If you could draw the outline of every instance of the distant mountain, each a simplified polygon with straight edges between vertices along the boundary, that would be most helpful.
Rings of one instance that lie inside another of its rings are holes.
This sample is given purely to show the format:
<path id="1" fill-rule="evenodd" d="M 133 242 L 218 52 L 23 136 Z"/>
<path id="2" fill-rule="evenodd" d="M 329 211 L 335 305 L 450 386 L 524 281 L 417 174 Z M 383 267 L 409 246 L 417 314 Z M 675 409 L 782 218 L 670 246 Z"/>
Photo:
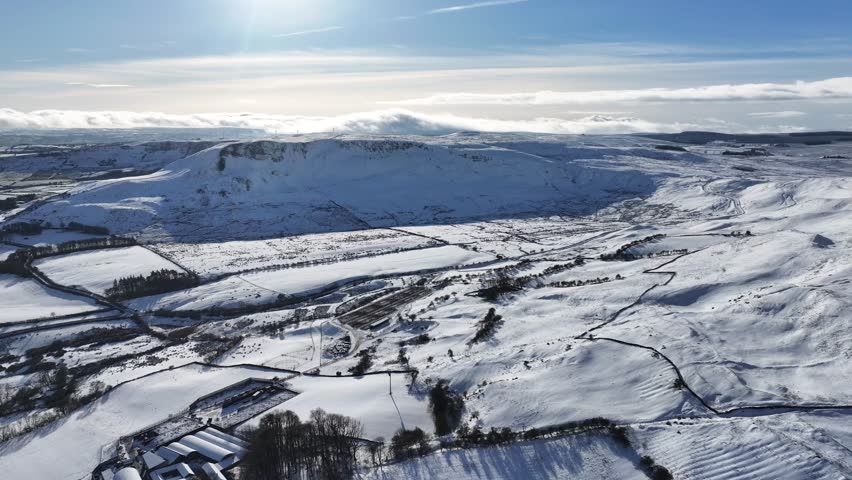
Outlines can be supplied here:
<path id="1" fill-rule="evenodd" d="M 852 132 L 840 131 L 814 132 L 785 133 L 775 134 L 729 134 L 713 132 L 693 131 L 687 131 L 679 133 L 659 133 L 637 134 L 638 136 L 660 140 L 688 144 L 701 145 L 716 141 L 750 144 L 798 144 L 813 145 L 828 144 L 836 142 L 852 142 Z"/>

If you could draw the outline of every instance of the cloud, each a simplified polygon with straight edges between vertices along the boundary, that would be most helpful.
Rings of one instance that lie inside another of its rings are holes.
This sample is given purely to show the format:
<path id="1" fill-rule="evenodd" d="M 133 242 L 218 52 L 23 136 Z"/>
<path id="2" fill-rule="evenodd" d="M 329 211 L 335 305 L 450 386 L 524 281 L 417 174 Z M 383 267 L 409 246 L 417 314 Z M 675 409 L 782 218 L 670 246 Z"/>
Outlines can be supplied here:
<path id="1" fill-rule="evenodd" d="M 65 52 L 70 53 L 86 53 L 91 52 L 91 50 L 86 48 L 73 47 L 65 48 Z"/>
<path id="2" fill-rule="evenodd" d="M 779 111 L 775 112 L 755 112 L 747 114 L 752 117 L 771 119 L 792 118 L 807 115 L 805 112 L 797 111 Z"/>
<path id="3" fill-rule="evenodd" d="M 493 0 L 491 1 L 485 1 L 442 8 L 431 10 L 427 13 L 431 15 L 434 14 L 440 14 L 449 13 L 471 9 L 520 3 L 526 2 L 529 0 Z"/>
<path id="4" fill-rule="evenodd" d="M 119 84 L 97 83 L 93 83 L 71 82 L 66 82 L 65 85 L 74 86 L 81 86 L 95 88 L 126 88 L 131 87 L 131 85 L 125 84 Z"/>
<path id="5" fill-rule="evenodd" d="M 400 105 L 560 105 L 629 102 L 642 102 L 761 101 L 801 100 L 852 98 L 852 77 L 841 77 L 812 82 L 800 81 L 785 84 L 777 83 L 730 84 L 680 88 L 659 88 L 623 90 L 576 91 L 572 92 L 546 91 L 523 93 L 489 94 L 467 93 L 447 93 L 389 103 Z"/>
<path id="6" fill-rule="evenodd" d="M 277 34 L 273 35 L 273 37 L 278 38 L 282 38 L 300 36 L 312 34 L 319 33 L 334 31 L 343 29 L 343 26 L 329 26 L 331 27 L 317 28 L 319 29 L 306 30 L 294 32 Z"/>
<path id="7" fill-rule="evenodd" d="M 437 135 L 463 131 L 518 132 L 573 134 L 609 134 L 643 132 L 674 132 L 697 127 L 689 124 L 662 124 L 636 118 L 593 115 L 577 119 L 541 118 L 526 120 L 506 120 L 458 116 L 449 114 L 427 114 L 399 109 L 394 109 L 326 117 L 271 115 L 244 113 L 198 114 L 177 115 L 153 112 L 47 110 L 23 112 L 12 109 L 0 109 L 0 129 L 126 128 L 249 128 L 284 134 L 329 132 L 348 133 Z"/>

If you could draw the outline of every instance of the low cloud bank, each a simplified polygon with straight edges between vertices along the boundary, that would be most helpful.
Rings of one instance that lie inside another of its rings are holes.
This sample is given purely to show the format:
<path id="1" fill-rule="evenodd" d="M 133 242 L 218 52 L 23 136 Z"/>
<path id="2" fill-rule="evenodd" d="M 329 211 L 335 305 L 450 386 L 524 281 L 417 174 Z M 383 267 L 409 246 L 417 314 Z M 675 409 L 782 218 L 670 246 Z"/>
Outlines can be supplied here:
<path id="1" fill-rule="evenodd" d="M 391 103 L 397 105 L 565 105 L 630 102 L 689 102 L 712 101 L 722 102 L 753 101 L 813 100 L 826 99 L 852 98 L 852 77 L 842 77 L 810 82 L 800 81 L 786 84 L 770 83 L 733 84 L 715 85 L 676 89 L 664 88 L 625 90 L 580 91 L 576 92 L 542 91 L 537 92 L 494 94 L 458 93 L 444 93 L 422 98 L 410 99 Z"/>
<path id="2" fill-rule="evenodd" d="M 328 132 L 349 133 L 437 135 L 464 131 L 555 133 L 570 134 L 606 134 L 648 132 L 676 132 L 695 126 L 686 124 L 662 124 L 631 117 L 592 115 L 575 119 L 541 118 L 526 120 L 505 120 L 457 116 L 448 114 L 427 114 L 397 109 L 324 117 L 291 116 L 244 113 L 198 114 L 179 115 L 151 112 L 48 110 L 22 112 L 11 109 L 0 109 L 0 129 L 58 129 L 81 128 L 105 129 L 160 128 L 243 128 L 263 130 L 270 133 L 287 134 Z"/>
<path id="3" fill-rule="evenodd" d="M 777 112 L 759 112 L 749 113 L 748 115 L 752 117 L 773 119 L 771 118 L 793 118 L 808 115 L 804 112 L 796 111 L 779 111 Z"/>

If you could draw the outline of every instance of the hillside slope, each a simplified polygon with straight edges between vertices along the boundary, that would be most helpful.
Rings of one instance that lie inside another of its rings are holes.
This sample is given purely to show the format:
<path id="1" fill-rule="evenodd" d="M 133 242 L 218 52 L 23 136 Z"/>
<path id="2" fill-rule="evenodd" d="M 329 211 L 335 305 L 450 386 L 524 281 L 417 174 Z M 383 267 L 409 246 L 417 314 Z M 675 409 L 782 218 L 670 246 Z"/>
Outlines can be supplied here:
<path id="1" fill-rule="evenodd" d="M 634 196 L 650 194 L 656 186 L 653 177 L 635 171 L 588 167 L 576 162 L 549 158 L 503 147 L 476 145 L 443 145 L 391 139 L 325 139 L 302 143 L 261 141 L 218 145 L 172 163 L 151 175 L 87 183 L 72 191 L 70 196 L 33 212 L 30 217 L 104 225 L 119 234 L 141 234 L 149 238 L 213 239 L 257 237 L 359 229 L 370 227 L 427 224 L 557 213 L 589 213 L 607 203 Z M 590 157 L 603 155 L 588 149 Z"/>
<path id="2" fill-rule="evenodd" d="M 181 142 L 159 141 L 145 143 L 123 144 L 109 144 L 74 146 L 23 146 L 4 156 L 0 162 L 0 172 L 34 173 L 43 172 L 55 175 L 60 173 L 64 176 L 84 176 L 93 172 L 100 174 L 112 170 L 131 170 L 139 172 L 154 171 L 178 159 L 188 156 L 215 145 L 215 142 Z"/>

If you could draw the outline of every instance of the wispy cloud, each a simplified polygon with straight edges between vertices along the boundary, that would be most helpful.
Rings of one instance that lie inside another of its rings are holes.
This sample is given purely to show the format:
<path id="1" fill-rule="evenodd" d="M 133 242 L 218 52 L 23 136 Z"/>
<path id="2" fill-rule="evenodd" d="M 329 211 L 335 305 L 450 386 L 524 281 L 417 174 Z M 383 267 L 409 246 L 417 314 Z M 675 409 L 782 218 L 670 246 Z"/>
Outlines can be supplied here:
<path id="1" fill-rule="evenodd" d="M 446 93 L 391 103 L 399 105 L 559 105 L 630 102 L 688 102 L 711 101 L 772 101 L 852 98 L 852 77 L 841 77 L 809 82 L 801 81 L 786 84 L 768 83 L 711 85 L 687 88 L 658 88 L 627 90 L 576 91 L 570 92 L 548 91 L 496 94 L 460 93 Z"/>
<path id="2" fill-rule="evenodd" d="M 16 63 L 36 63 L 41 62 L 45 60 L 44 58 L 23 58 L 21 59 L 17 59 L 13 61 Z"/>
<path id="3" fill-rule="evenodd" d="M 426 15 L 444 14 L 462 11 L 472 9 L 522 3 L 529 1 L 527 0 L 491 0 L 489 1 L 485 1 L 439 8 L 427 11 L 423 14 L 413 15 L 402 15 L 392 18 L 393 21 L 407 21 L 414 20 Z"/>
<path id="4" fill-rule="evenodd" d="M 440 14 L 449 13 L 472 9 L 521 3 L 527 2 L 529 0 L 493 0 L 489 1 L 485 1 L 434 9 L 426 13 L 431 14 Z"/>
<path id="5" fill-rule="evenodd" d="M 343 29 L 343 26 L 331 26 L 322 28 L 307 30 L 285 33 L 276 34 L 272 37 L 279 38 L 283 38 L 300 36 L 334 31 Z"/>
<path id="6" fill-rule="evenodd" d="M 793 118 L 808 115 L 804 112 L 798 111 L 778 111 L 774 112 L 757 112 L 749 113 L 748 116 L 759 118 L 772 119 Z"/>
<path id="7" fill-rule="evenodd" d="M 65 49 L 65 52 L 70 53 L 80 54 L 83 53 L 87 53 L 91 52 L 91 50 L 86 48 L 74 47 L 70 47 Z"/>
<path id="8" fill-rule="evenodd" d="M 78 86 L 94 88 L 126 88 L 131 87 L 131 85 L 125 84 L 119 84 L 97 83 L 70 82 L 64 83 L 69 86 Z"/>
<path id="9" fill-rule="evenodd" d="M 640 59 L 570 57 L 543 50 L 486 54 L 426 55 L 415 47 L 402 51 L 389 48 L 379 49 L 315 49 L 212 56 L 165 56 L 94 62 L 70 62 L 61 65 L 39 64 L 16 64 L 0 70 L 0 105 L 27 111 L 45 109 L 192 112 L 240 112 L 248 109 L 239 99 L 250 98 L 258 102 L 249 109 L 259 113 L 297 112 L 306 115 L 333 115 L 384 108 L 376 105 L 426 105 L 406 108 L 471 116 L 490 115 L 504 119 L 526 119 L 556 117 L 573 122 L 598 112 L 613 119 L 636 118 L 658 122 L 671 122 L 653 103 L 689 98 L 677 107 L 681 119 L 696 122 L 706 114 L 703 105 L 687 105 L 688 101 L 730 98 L 716 93 L 710 96 L 697 85 L 722 84 L 732 70 L 746 78 L 789 78 L 789 74 L 837 70 L 848 59 L 804 59 L 792 58 L 699 62 L 669 62 Z M 747 113 L 795 110 L 810 112 L 808 116 L 793 119 L 817 128 L 839 128 L 848 124 L 848 119 L 830 116 L 835 112 L 844 112 L 830 96 L 843 96 L 842 80 L 782 84 L 778 89 L 788 98 L 820 98 L 806 106 L 794 102 L 756 106 L 749 101 L 731 102 L 713 108 L 713 115 L 746 123 L 745 128 L 760 124 L 778 124 L 780 120 L 749 117 Z M 436 92 L 472 92 L 487 95 L 461 99 L 470 106 L 447 106 L 460 98 L 430 98 Z M 522 92 L 539 92 L 543 85 L 566 85 L 571 92 L 550 92 L 554 98 Z M 702 95 L 684 93 L 683 86 L 694 86 Z M 475 106 L 477 102 L 497 105 L 486 109 Z M 737 98 L 764 98 L 751 93 Z M 506 98 L 498 92 L 520 92 Z M 846 78 L 847 92 L 852 91 L 852 81 Z M 543 123 L 528 128 L 544 130 Z M 252 75 L 233 75 L 236 70 Z M 82 84 L 66 86 L 67 81 Z M 733 85 L 735 94 L 742 87 Z"/>

